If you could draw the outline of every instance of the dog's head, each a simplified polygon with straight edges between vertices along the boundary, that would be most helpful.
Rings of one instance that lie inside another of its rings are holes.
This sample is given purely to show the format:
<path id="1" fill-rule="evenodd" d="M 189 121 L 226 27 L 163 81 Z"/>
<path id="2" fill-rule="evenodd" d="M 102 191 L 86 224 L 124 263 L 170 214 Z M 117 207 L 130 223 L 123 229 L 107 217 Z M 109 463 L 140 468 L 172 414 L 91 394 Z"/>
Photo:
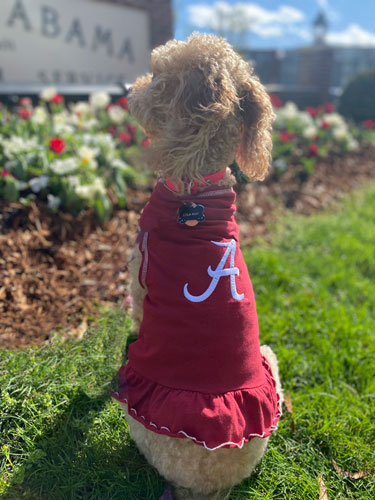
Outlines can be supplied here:
<path id="1" fill-rule="evenodd" d="M 151 57 L 151 74 L 138 78 L 132 88 L 129 98 L 129 109 L 153 141 L 149 152 L 152 167 L 177 181 L 195 180 L 226 167 L 236 159 L 242 171 L 252 179 L 263 179 L 269 166 L 271 147 L 271 129 L 274 116 L 268 95 L 248 64 L 241 58 L 223 38 L 205 34 L 194 34 L 186 41 L 171 41 L 153 50 Z"/>

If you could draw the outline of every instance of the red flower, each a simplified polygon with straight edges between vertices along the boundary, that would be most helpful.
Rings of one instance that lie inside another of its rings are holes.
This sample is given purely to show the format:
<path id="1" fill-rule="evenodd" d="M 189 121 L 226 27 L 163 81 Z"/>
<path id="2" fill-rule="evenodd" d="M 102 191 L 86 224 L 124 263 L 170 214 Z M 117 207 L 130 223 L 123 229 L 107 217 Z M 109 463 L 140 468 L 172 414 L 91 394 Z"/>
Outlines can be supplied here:
<path id="1" fill-rule="evenodd" d="M 371 129 L 375 127 L 375 121 L 373 120 L 364 120 L 362 124 L 364 128 L 369 129 Z"/>
<path id="2" fill-rule="evenodd" d="M 282 131 L 279 133 L 279 137 L 281 141 L 281 142 L 285 143 L 290 142 L 290 141 L 295 139 L 297 134 L 291 133 L 288 131 Z"/>
<path id="3" fill-rule="evenodd" d="M 127 129 L 129 133 L 132 137 L 134 137 L 136 133 L 136 127 L 132 124 L 128 124 L 127 127 Z"/>
<path id="4" fill-rule="evenodd" d="M 324 120 L 322 120 L 321 125 L 322 128 L 325 129 L 329 129 L 331 128 L 331 124 L 328 122 Z"/>
<path id="5" fill-rule="evenodd" d="M 57 105 L 61 104 L 62 102 L 63 104 L 64 99 L 62 95 L 58 94 L 56 94 L 51 100 L 51 102 Z"/>
<path id="6" fill-rule="evenodd" d="M 112 126 L 108 127 L 108 134 L 109 132 L 112 136 L 116 136 L 117 132 L 117 127 L 114 125 L 110 125 Z"/>
<path id="7" fill-rule="evenodd" d="M 29 109 L 21 108 L 18 112 L 19 117 L 24 120 L 28 120 L 30 119 L 32 115 L 32 111 Z"/>
<path id="8" fill-rule="evenodd" d="M 274 94 L 270 94 L 270 98 L 272 106 L 275 108 L 281 108 L 283 105 L 283 103 L 278 96 Z"/>
<path id="9" fill-rule="evenodd" d="M 334 112 L 336 108 L 336 106 L 332 103 L 325 103 L 324 106 L 324 110 L 328 113 Z"/>
<path id="10" fill-rule="evenodd" d="M 5 169 L 4 168 L 1 172 L 0 177 L 4 177 L 11 176 L 11 172 L 9 170 Z"/>
<path id="11" fill-rule="evenodd" d="M 316 117 L 319 113 L 320 112 L 319 108 L 315 108 L 310 106 L 305 108 L 305 111 L 311 115 L 312 117 Z"/>
<path id="12" fill-rule="evenodd" d="M 117 138 L 127 146 L 131 146 L 130 145 L 132 141 L 132 138 L 130 134 L 126 132 L 122 132 L 118 134 Z"/>
<path id="13" fill-rule="evenodd" d="M 49 143 L 50 147 L 50 148 L 53 152 L 57 154 L 61 154 L 65 149 L 65 142 L 64 140 L 57 137 L 53 138 L 52 137 Z"/>
<path id="14" fill-rule="evenodd" d="M 310 156 L 318 156 L 319 152 L 319 149 L 317 144 L 313 143 L 314 144 L 310 144 L 308 148 L 308 153 L 309 151 Z"/>
<path id="15" fill-rule="evenodd" d="M 24 97 L 20 99 L 18 104 L 22 107 L 32 107 L 32 99 L 29 97 Z"/>
<path id="16" fill-rule="evenodd" d="M 128 99 L 124 96 L 123 96 L 116 101 L 116 105 L 120 106 L 121 107 L 125 110 L 127 111 L 128 109 Z"/>
<path id="17" fill-rule="evenodd" d="M 151 142 L 151 141 L 148 137 L 144 138 L 141 142 L 142 147 L 147 148 L 150 146 Z"/>

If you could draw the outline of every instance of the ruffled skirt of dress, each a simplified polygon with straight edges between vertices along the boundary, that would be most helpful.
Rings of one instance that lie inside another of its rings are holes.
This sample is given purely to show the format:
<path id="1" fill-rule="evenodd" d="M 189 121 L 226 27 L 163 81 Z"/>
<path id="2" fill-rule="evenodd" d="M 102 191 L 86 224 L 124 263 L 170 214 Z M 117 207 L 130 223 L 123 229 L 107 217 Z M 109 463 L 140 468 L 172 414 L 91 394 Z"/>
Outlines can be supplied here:
<path id="1" fill-rule="evenodd" d="M 277 427 L 278 421 L 281 415 L 280 397 L 276 390 L 276 384 L 267 360 L 263 356 L 263 364 L 266 381 L 263 385 L 254 388 L 237 390 L 219 394 L 209 394 L 166 387 L 145 379 L 134 371 L 130 365 L 122 366 L 118 372 L 119 382 L 119 387 L 112 395 L 117 401 L 128 403 L 128 413 L 150 430 L 173 437 L 188 438 L 209 450 L 213 450 L 223 447 L 227 448 L 242 447 L 244 443 L 255 437 L 263 438 L 269 436 Z"/>

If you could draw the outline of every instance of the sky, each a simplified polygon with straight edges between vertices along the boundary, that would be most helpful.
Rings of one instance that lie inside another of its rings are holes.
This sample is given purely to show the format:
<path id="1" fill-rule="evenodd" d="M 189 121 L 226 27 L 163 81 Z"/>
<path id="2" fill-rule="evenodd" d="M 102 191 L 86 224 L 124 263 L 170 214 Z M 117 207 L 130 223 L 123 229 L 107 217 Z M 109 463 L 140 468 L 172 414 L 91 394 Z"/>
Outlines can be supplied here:
<path id="1" fill-rule="evenodd" d="M 172 0 L 175 14 L 175 38 L 183 40 L 193 31 L 211 32 L 220 28 L 222 34 L 239 48 L 255 48 L 264 49 L 269 48 L 284 49 L 293 47 L 310 45 L 313 39 L 312 32 L 312 23 L 321 9 L 326 13 L 329 25 L 327 36 L 327 43 L 337 46 L 350 46 L 375 47 L 375 0 L 256 0 L 252 1 L 238 0 Z"/>

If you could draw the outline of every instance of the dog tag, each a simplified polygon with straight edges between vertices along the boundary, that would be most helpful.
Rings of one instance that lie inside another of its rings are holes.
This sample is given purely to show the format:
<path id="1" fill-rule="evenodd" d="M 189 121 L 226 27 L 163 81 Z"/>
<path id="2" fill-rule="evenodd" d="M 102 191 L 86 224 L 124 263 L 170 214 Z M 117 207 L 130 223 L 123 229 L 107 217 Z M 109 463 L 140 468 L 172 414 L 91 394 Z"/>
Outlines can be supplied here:
<path id="1" fill-rule="evenodd" d="M 186 203 L 179 208 L 178 213 L 178 223 L 185 224 L 191 227 L 196 226 L 200 222 L 205 221 L 204 209 L 204 205 L 197 204 L 190 202 L 191 203 Z"/>

